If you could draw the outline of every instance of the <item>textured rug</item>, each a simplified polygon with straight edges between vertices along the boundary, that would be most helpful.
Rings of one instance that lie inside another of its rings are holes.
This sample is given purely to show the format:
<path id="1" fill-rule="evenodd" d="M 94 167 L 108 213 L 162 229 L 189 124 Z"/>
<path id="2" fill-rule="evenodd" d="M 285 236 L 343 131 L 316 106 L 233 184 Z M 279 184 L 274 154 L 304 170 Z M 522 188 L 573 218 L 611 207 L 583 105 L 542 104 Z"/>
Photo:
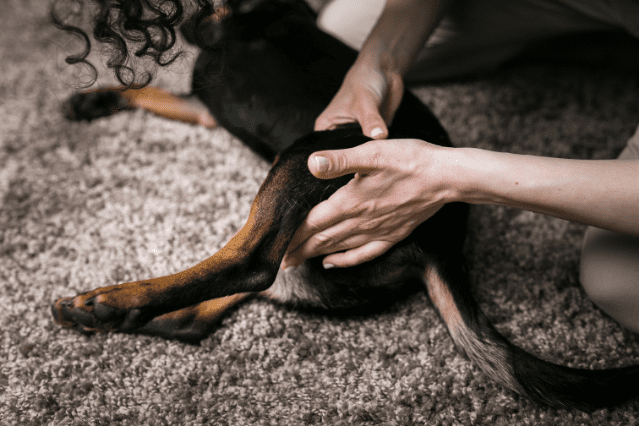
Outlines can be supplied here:
<path id="1" fill-rule="evenodd" d="M 638 424 L 638 400 L 589 414 L 540 407 L 498 386 L 457 351 L 425 295 L 419 294 L 375 316 L 338 318 L 294 311 L 260 300 L 249 301 L 230 314 L 200 347 L 138 335 L 100 334 L 88 338 L 54 324 L 50 312 L 51 301 L 107 284 L 168 274 L 192 265 L 219 250 L 241 225 L 269 166 L 222 129 L 210 130 L 165 120 L 138 110 L 88 123 L 68 123 L 61 114 L 60 103 L 73 92 L 74 73 L 62 62 L 70 40 L 49 25 L 46 7 L 41 1 L 6 0 L 0 18 L 0 326 L 0 424 L 5 425 L 227 425 L 380 424 L 603 425 Z M 475 205 L 471 211 L 466 252 L 475 295 L 497 328 L 516 344 L 545 359 L 573 367 L 600 368 L 638 363 L 638 339 L 596 309 L 578 284 L 578 265 L 583 226 L 514 209 Z M 522 63 L 483 78 L 414 88 L 417 94 L 437 113 L 456 145 L 569 158 L 614 158 L 638 123 L 638 69 Z M 159 75 L 158 84 L 171 91 L 188 92 L 191 54 Z"/>

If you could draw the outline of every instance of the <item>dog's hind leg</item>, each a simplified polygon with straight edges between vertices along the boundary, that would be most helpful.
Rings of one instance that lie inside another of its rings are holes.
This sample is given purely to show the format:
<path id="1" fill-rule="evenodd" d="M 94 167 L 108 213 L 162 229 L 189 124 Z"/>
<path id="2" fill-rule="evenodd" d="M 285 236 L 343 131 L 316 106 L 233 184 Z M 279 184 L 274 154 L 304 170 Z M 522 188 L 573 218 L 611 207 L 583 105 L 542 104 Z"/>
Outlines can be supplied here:
<path id="1" fill-rule="evenodd" d="M 213 329 L 228 312 L 242 302 L 255 295 L 255 293 L 239 293 L 233 295 L 206 301 L 190 307 L 156 317 L 151 321 L 135 331 L 136 334 L 141 334 L 157 336 L 169 339 L 174 339 L 190 343 L 197 343 L 210 334 Z"/>
<path id="2" fill-rule="evenodd" d="M 174 339 L 189 343 L 196 344 L 209 335 L 219 323 L 223 317 L 240 304 L 245 301 L 257 296 L 276 302 L 289 305 L 322 307 L 326 308 L 316 290 L 304 284 L 305 276 L 305 267 L 300 267 L 293 273 L 280 271 L 272 287 L 259 293 L 239 293 L 228 296 L 208 300 L 195 305 L 155 317 L 151 321 L 134 331 L 135 334 L 139 334 L 163 337 L 167 339 Z M 53 311 L 56 322 L 87 335 L 101 330 L 78 323 L 69 310 L 63 308 L 64 303 L 69 303 L 73 299 L 61 299 L 54 307 Z"/>
<path id="3" fill-rule="evenodd" d="M 274 302 L 295 306 L 309 306 L 324 307 L 317 291 L 305 284 L 304 268 L 300 267 L 294 273 L 280 271 L 272 287 L 259 293 L 240 293 L 210 300 L 183 309 L 159 316 L 133 332 L 146 335 L 158 336 L 169 339 L 174 339 L 189 343 L 196 344 L 209 335 L 219 323 L 224 316 L 244 301 L 257 297 L 264 298 Z M 94 332 L 78 324 L 78 330 L 86 334 Z"/>
<path id="4" fill-rule="evenodd" d="M 252 205 L 248 220 L 241 230 L 214 256 L 182 272 L 168 276 L 104 287 L 70 298 L 59 299 L 52 307 L 54 318 L 63 325 L 74 328 L 78 326 L 89 329 L 131 331 L 141 327 L 155 317 L 195 305 L 204 301 L 240 293 L 265 291 L 271 286 L 276 278 L 281 261 L 293 235 L 312 207 L 327 197 L 340 186 L 345 184 L 349 177 L 341 178 L 330 181 L 320 181 L 309 172 L 306 163 L 310 151 L 316 147 L 316 135 L 312 135 L 304 147 L 292 148 L 274 164 Z M 362 135 L 352 135 L 349 139 L 355 144 L 362 140 Z"/>
<path id="5" fill-rule="evenodd" d="M 119 111 L 135 109 L 143 109 L 162 117 L 170 119 L 204 126 L 210 128 L 216 127 L 216 122 L 205 105 L 194 96 L 187 97 L 175 95 L 160 88 L 151 86 L 139 88 L 127 88 L 115 86 L 84 91 L 73 95 L 66 103 L 63 109 L 67 118 L 75 121 L 89 120 L 114 114 Z"/>
<path id="6" fill-rule="evenodd" d="M 57 300 L 52 307 L 53 316 L 59 324 L 82 331 L 105 331 L 109 330 L 130 331 L 137 329 L 157 317 L 199 304 L 205 301 L 241 293 L 265 291 L 272 284 L 277 274 L 280 262 L 291 236 L 283 240 L 276 239 L 279 227 L 260 213 L 262 203 L 258 198 L 252 207 L 252 212 L 247 223 L 230 242 L 212 257 L 182 272 L 164 277 L 103 287 L 74 297 Z M 212 312 L 210 304 L 201 306 L 205 311 Z M 184 311 L 173 318 L 178 318 L 190 311 Z"/>

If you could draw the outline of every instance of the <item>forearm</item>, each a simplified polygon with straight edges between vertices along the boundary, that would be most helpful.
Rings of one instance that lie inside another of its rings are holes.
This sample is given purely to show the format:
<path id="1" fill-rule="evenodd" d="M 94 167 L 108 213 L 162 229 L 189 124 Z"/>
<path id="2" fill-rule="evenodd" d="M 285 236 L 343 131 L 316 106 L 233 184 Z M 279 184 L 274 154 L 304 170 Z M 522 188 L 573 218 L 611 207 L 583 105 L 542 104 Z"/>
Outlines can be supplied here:
<path id="1" fill-rule="evenodd" d="M 356 66 L 367 66 L 381 69 L 384 72 L 395 73 L 402 76 L 412 63 L 428 37 L 435 29 L 453 0 L 387 0 L 383 13 L 365 43 L 356 62 Z"/>
<path id="2" fill-rule="evenodd" d="M 492 204 L 519 208 L 623 233 L 638 234 L 638 160 L 574 160 L 529 156 L 494 152 L 475 149 L 458 149 L 449 153 L 448 174 L 451 187 L 450 198 L 474 204 Z"/>

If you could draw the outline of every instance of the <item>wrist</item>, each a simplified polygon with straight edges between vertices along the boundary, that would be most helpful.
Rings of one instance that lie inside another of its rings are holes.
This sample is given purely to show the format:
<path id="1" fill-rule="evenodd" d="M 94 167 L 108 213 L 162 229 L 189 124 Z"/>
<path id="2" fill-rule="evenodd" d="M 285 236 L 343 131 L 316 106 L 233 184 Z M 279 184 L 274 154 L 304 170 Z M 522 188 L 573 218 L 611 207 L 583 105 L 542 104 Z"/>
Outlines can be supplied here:
<path id="1" fill-rule="evenodd" d="M 479 149 L 469 148 L 454 149 L 455 153 L 452 169 L 452 174 L 456 188 L 456 201 L 472 204 L 488 204 L 508 206 L 519 206 L 517 200 L 521 191 L 532 191 L 538 183 L 532 178 L 526 180 L 516 178 L 528 169 L 527 163 L 521 160 L 527 156 L 522 156 Z M 532 171 L 536 175 L 540 175 L 540 172 Z"/>
<path id="2" fill-rule="evenodd" d="M 462 163 L 462 153 L 456 148 L 438 146 L 427 142 L 421 141 L 425 145 L 417 159 L 419 173 L 424 186 L 427 190 L 425 196 L 430 200 L 429 203 L 434 203 L 442 205 L 453 202 L 462 201 L 462 183 L 460 174 L 463 168 Z"/>
<path id="3" fill-rule="evenodd" d="M 374 73 L 385 79 L 387 83 L 396 78 L 402 79 L 403 74 L 396 61 L 383 55 L 376 53 L 372 53 L 366 54 L 362 52 L 353 65 L 350 71 L 353 71 L 354 77 L 357 75 L 370 75 Z"/>
<path id="4" fill-rule="evenodd" d="M 500 186 L 500 180 L 508 173 L 499 157 L 499 153 L 475 148 L 451 148 L 447 147 L 440 150 L 438 161 L 440 165 L 438 171 L 442 176 L 442 192 L 446 202 L 463 202 L 473 204 L 498 204 L 500 194 L 496 192 L 496 185 Z"/>
<path id="5" fill-rule="evenodd" d="M 356 92 L 363 89 L 373 93 L 381 103 L 387 93 L 389 85 L 389 78 L 381 68 L 377 64 L 366 62 L 354 64 L 345 77 L 343 84 L 343 88 Z"/>

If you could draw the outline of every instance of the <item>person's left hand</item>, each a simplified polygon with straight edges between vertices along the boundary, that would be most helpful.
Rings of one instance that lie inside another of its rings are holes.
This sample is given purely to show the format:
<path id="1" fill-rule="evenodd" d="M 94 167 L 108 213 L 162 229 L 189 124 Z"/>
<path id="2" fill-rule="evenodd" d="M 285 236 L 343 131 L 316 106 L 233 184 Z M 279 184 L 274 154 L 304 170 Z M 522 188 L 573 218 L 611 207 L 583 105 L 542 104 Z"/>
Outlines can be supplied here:
<path id="1" fill-rule="evenodd" d="M 409 235 L 414 228 L 434 214 L 447 200 L 449 193 L 445 177 L 446 163 L 440 159 L 447 149 L 420 140 L 408 139 L 392 140 L 374 140 L 351 149 L 316 152 L 309 157 L 308 166 L 313 175 L 324 180 L 354 173 L 354 178 L 329 198 L 312 209 L 292 240 L 281 265 L 282 269 L 300 265 L 305 259 L 328 254 L 323 260 L 324 268 L 353 266 L 375 258 Z"/>

